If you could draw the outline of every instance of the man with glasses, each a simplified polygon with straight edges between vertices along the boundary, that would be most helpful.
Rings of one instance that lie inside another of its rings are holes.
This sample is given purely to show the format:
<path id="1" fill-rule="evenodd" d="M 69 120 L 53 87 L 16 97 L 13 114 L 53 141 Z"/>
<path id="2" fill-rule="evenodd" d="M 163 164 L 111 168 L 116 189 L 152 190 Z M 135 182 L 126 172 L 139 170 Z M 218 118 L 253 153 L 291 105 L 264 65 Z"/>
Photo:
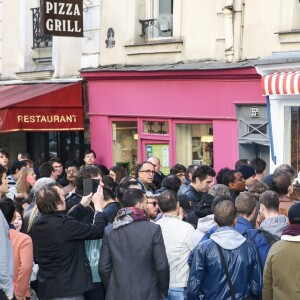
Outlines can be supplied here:
<path id="1" fill-rule="evenodd" d="M 65 166 L 65 170 L 67 178 L 66 178 L 69 184 L 63 188 L 64 195 L 66 195 L 70 193 L 75 192 L 75 186 L 74 184 L 75 178 L 79 170 L 79 164 L 74 160 L 70 160 L 66 162 Z"/>
<path id="2" fill-rule="evenodd" d="M 159 226 L 150 222 L 147 214 L 145 213 L 147 200 L 143 191 L 139 189 L 132 188 L 125 191 L 122 200 L 123 207 L 118 213 L 113 223 L 105 228 L 102 244 L 98 268 L 99 274 L 106 291 L 106 300 L 127 299 L 147 299 L 164 300 L 168 294 L 170 270 L 161 229 Z M 147 166 L 146 170 L 151 166 Z M 154 172 L 154 165 L 152 167 Z"/>
<path id="3" fill-rule="evenodd" d="M 147 199 L 146 206 L 146 211 L 150 219 L 151 220 L 155 220 L 159 212 L 159 208 L 157 202 L 157 195 L 153 195 L 152 193 L 147 192 L 146 195 Z"/>
<path id="4" fill-rule="evenodd" d="M 146 193 L 149 192 L 153 194 L 155 193 L 155 187 L 152 182 L 153 182 L 155 171 L 155 166 L 151 163 L 147 161 L 140 164 L 137 167 L 137 181 L 142 190 Z"/>

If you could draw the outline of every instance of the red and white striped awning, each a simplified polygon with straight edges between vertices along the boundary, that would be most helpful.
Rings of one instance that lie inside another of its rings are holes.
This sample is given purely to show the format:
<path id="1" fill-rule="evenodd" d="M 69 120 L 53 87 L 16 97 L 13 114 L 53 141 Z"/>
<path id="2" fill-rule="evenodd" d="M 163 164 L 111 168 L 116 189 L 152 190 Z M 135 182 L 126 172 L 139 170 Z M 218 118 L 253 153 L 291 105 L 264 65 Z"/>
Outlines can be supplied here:
<path id="1" fill-rule="evenodd" d="M 287 73 L 274 73 L 267 75 L 263 76 L 261 80 L 262 88 L 263 95 L 289 95 L 300 94 L 300 73 L 298 72 L 289 72 Z"/>

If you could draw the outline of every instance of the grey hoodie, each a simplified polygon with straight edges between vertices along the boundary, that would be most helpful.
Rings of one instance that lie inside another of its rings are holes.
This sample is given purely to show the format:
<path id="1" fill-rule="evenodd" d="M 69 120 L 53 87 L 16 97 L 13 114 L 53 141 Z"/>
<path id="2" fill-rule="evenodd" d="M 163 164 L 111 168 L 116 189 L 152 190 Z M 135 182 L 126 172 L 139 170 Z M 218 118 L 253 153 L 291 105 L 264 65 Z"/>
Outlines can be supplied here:
<path id="1" fill-rule="evenodd" d="M 13 255 L 12 251 L 11 242 L 9 238 L 9 227 L 7 222 L 1 210 L 0 211 L 0 266 L 0 289 L 2 289 L 8 298 L 11 299 L 13 298 L 13 276 L 14 272 L 13 265 Z"/>
<path id="2" fill-rule="evenodd" d="M 197 230 L 196 228 L 193 238 L 194 245 L 197 245 L 201 240 L 207 231 L 216 225 L 216 223 L 214 220 L 214 214 L 211 214 L 199 219 L 198 220 Z"/>
<path id="3" fill-rule="evenodd" d="M 279 238 L 280 238 L 284 229 L 288 224 L 288 219 L 287 217 L 283 215 L 279 215 L 279 216 L 267 218 L 261 223 L 260 228 L 261 228 Z"/>
<path id="4" fill-rule="evenodd" d="M 233 250 L 241 246 L 246 240 L 246 238 L 236 231 L 235 231 L 233 227 L 225 226 L 226 227 L 222 227 L 218 228 L 216 232 L 211 235 L 210 239 L 217 243 L 219 245 L 224 249 L 227 250 Z"/>

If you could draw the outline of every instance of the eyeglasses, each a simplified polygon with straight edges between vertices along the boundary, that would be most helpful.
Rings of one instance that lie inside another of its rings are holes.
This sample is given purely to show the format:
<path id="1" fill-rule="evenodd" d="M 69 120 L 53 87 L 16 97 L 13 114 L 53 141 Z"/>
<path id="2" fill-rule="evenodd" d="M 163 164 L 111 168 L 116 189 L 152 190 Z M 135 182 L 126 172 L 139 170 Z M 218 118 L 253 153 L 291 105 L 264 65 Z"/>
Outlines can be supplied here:
<path id="1" fill-rule="evenodd" d="M 138 172 L 143 172 L 149 175 L 152 174 L 152 175 L 156 172 L 152 170 L 142 170 Z"/>
<path id="2" fill-rule="evenodd" d="M 78 172 L 78 170 L 69 170 L 68 169 L 67 174 L 73 173 L 73 174 Z"/>
<path id="3" fill-rule="evenodd" d="M 158 203 L 154 202 L 147 201 L 146 204 L 151 204 L 155 207 L 157 204 Z"/>

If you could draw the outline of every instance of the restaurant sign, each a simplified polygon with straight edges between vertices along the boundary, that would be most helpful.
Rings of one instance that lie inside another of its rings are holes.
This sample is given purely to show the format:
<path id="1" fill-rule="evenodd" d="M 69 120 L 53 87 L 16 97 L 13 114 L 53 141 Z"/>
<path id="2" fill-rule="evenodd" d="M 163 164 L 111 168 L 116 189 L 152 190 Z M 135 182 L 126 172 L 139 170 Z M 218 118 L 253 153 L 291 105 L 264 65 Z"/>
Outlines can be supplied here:
<path id="1" fill-rule="evenodd" d="M 57 36 L 83 37 L 83 4 L 82 0 L 41 0 L 41 35 Z"/>
<path id="2" fill-rule="evenodd" d="M 11 107 L 9 108 L 0 109 L 0 133 L 19 131 L 71 131 L 84 130 L 84 115 L 82 107 L 55 107 Z"/>

